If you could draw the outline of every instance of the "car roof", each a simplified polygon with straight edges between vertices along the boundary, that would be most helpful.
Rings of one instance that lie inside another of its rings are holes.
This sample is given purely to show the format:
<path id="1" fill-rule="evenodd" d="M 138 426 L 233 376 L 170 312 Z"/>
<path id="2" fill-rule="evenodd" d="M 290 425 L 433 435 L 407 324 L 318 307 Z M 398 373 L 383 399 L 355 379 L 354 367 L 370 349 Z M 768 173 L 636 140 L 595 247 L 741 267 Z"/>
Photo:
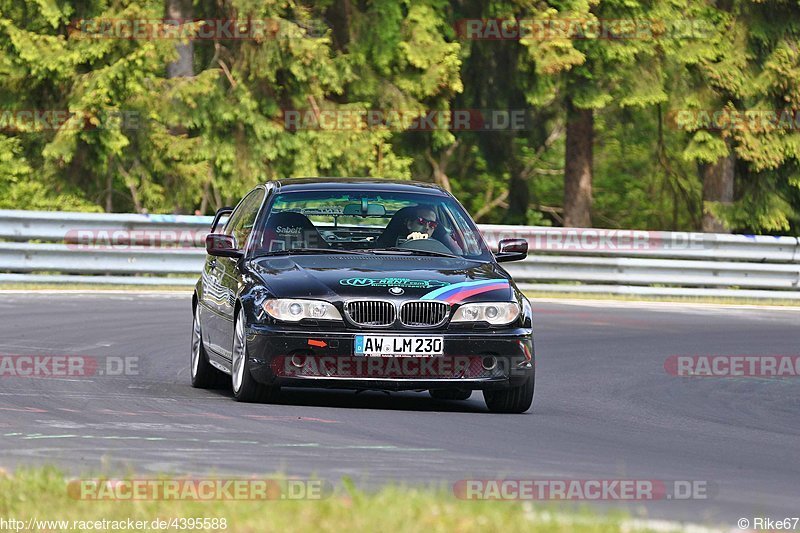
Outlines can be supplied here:
<path id="1" fill-rule="evenodd" d="M 294 178 L 277 180 L 272 182 L 280 192 L 335 190 L 351 191 L 356 190 L 364 191 L 397 192 L 413 192 L 442 195 L 447 194 L 444 190 L 434 184 L 404 180 L 377 178 L 349 177 L 316 177 L 312 178 Z"/>

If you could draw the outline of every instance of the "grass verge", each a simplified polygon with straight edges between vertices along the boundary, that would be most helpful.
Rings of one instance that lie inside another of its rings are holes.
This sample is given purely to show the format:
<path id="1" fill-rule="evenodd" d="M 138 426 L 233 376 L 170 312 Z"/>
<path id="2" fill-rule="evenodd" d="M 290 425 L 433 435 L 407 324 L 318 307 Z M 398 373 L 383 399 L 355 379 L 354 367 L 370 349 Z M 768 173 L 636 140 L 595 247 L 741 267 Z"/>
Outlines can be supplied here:
<path id="1" fill-rule="evenodd" d="M 459 500 L 445 489 L 435 490 L 389 486 L 371 493 L 358 490 L 346 481 L 328 497 L 317 500 L 221 501 L 130 501 L 114 500 L 90 501 L 75 499 L 67 493 L 68 480 L 58 469 L 46 468 L 22 469 L 12 474 L 0 474 L 0 517 L 25 522 L 25 529 L 33 519 L 33 530 L 68 531 L 113 530 L 112 521 L 140 521 L 148 523 L 144 530 L 156 530 L 152 527 L 154 519 L 193 518 L 225 519 L 227 527 L 207 530 L 244 532 L 289 531 L 337 532 L 342 531 L 393 531 L 406 532 L 429 531 L 485 532 L 490 531 L 519 532 L 543 531 L 550 532 L 611 532 L 640 530 L 625 523 L 622 515 L 599 515 L 587 510 L 555 512 L 552 503 L 542 506 L 532 502 L 475 501 Z M 47 519 L 68 522 L 46 524 Z M 5 530 L 16 530 L 1 523 Z M 109 521 L 104 524 L 95 523 L 103 520 Z"/>

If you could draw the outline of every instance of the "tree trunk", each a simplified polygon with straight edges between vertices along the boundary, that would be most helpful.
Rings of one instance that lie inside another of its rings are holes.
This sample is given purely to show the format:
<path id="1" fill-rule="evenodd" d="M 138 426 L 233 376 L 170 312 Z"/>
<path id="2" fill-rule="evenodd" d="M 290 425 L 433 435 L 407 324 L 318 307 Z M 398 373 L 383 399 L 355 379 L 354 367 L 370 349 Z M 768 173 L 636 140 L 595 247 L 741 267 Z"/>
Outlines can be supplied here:
<path id="1" fill-rule="evenodd" d="M 593 157 L 593 111 L 589 109 L 577 109 L 568 101 L 567 107 L 566 144 L 564 184 L 564 226 L 571 227 L 591 227 L 592 185 Z"/>
<path id="2" fill-rule="evenodd" d="M 325 15 L 332 29 L 332 34 L 334 47 L 338 50 L 345 50 L 350 42 L 350 34 L 352 11 L 350 0 L 334 0 L 328 8 Z"/>
<path id="3" fill-rule="evenodd" d="M 106 188 L 105 193 L 106 193 L 105 200 L 105 212 L 109 213 L 113 212 L 113 175 L 110 169 L 107 172 Z"/>
<path id="4" fill-rule="evenodd" d="M 508 205 L 508 212 L 504 222 L 510 224 L 528 225 L 528 213 L 530 201 L 530 191 L 528 181 L 521 173 L 520 165 L 512 165 L 509 184 Z"/>
<path id="5" fill-rule="evenodd" d="M 175 46 L 178 53 L 178 60 L 167 65 L 167 77 L 169 78 L 193 76 L 193 44 L 191 39 L 186 42 L 177 42 Z M 167 23 L 181 24 L 192 19 L 193 14 L 192 7 L 192 0 L 166 0 L 166 15 Z"/>
<path id="6" fill-rule="evenodd" d="M 525 168 L 520 159 L 517 147 L 515 143 L 516 136 L 509 133 L 506 137 L 508 158 L 506 167 L 509 173 L 508 200 L 508 208 L 506 214 L 503 218 L 503 223 L 515 225 L 528 225 L 528 214 L 530 202 L 530 190 L 528 178 Z"/>
<path id="7" fill-rule="evenodd" d="M 726 204 L 732 203 L 734 195 L 735 156 L 733 151 L 729 145 L 729 155 L 722 157 L 712 164 L 703 165 L 701 170 L 703 181 L 703 207 L 702 232 L 727 233 L 730 231 L 722 221 L 706 210 L 705 206 L 706 202 L 716 202 Z"/>

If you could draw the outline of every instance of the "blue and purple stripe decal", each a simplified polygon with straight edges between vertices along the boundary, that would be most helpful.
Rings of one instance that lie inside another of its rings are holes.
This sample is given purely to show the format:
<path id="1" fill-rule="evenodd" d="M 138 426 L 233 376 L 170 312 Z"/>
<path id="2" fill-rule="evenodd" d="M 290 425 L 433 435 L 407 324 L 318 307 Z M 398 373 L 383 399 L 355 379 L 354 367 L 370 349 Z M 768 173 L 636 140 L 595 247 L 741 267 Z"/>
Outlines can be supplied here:
<path id="1" fill-rule="evenodd" d="M 501 280 L 494 279 L 490 280 L 468 281 L 453 284 L 436 289 L 423 295 L 420 299 L 425 300 L 437 300 L 446 301 L 449 303 L 456 303 L 461 302 L 472 296 L 498 290 L 507 290 L 511 288 L 507 280 Z"/>

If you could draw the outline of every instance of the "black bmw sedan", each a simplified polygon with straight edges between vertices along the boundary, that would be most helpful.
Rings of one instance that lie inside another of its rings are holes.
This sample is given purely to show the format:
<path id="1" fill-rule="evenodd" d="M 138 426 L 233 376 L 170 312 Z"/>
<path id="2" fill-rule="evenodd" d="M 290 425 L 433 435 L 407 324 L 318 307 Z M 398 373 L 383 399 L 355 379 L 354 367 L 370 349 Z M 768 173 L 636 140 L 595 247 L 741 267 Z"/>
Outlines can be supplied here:
<path id="1" fill-rule="evenodd" d="M 535 372 L 531 305 L 499 263 L 526 258 L 527 241 L 513 239 L 501 240 L 496 253 L 491 253 L 468 213 L 450 193 L 429 184 L 373 179 L 337 179 L 307 178 L 270 182 L 256 187 L 234 207 L 219 210 L 206 240 L 207 258 L 193 297 L 193 328 L 191 352 L 191 378 L 194 387 L 210 387 L 231 380 L 234 397 L 240 401 L 271 401 L 284 386 L 427 391 L 436 399 L 463 400 L 481 389 L 487 406 L 492 412 L 521 413 L 532 407 Z"/>

